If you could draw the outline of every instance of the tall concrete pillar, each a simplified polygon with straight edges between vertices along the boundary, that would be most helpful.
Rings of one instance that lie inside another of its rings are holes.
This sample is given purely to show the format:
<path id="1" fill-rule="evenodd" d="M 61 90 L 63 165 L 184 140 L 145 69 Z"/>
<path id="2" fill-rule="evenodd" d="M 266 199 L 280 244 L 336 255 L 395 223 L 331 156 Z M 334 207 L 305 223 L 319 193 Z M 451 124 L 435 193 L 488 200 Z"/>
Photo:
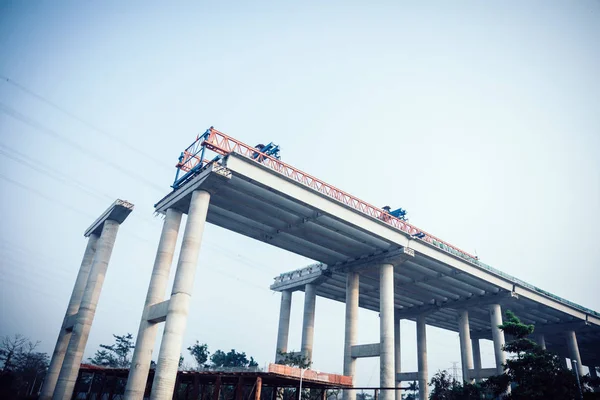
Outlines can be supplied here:
<path id="1" fill-rule="evenodd" d="M 500 304 L 494 304 L 489 307 L 490 312 L 491 326 L 492 336 L 493 340 L 495 357 L 497 374 L 501 374 L 505 372 L 504 371 L 503 365 L 506 361 L 506 357 L 505 353 L 502 349 L 505 343 L 505 338 L 504 333 L 499 327 L 499 325 L 502 325 L 502 312 Z"/>
<path id="2" fill-rule="evenodd" d="M 482 368 L 481 355 L 480 344 L 479 339 L 471 338 L 472 346 L 473 358 L 474 370 L 475 370 L 477 374 L 479 374 Z M 482 380 L 478 377 L 475 381 L 479 382 Z"/>
<path id="3" fill-rule="evenodd" d="M 97 243 L 97 248 L 83 295 L 64 360 L 53 396 L 53 400 L 67 400 L 71 399 L 91 327 L 94 318 L 97 305 L 116 238 L 119 226 L 118 222 L 111 220 L 106 220 L 103 225 L 102 232 Z"/>
<path id="4" fill-rule="evenodd" d="M 346 296 L 345 327 L 344 356 L 343 375 L 352 377 L 354 384 L 356 360 L 351 357 L 351 347 L 357 344 L 358 308 L 359 310 L 359 276 L 358 272 L 348 272 L 346 278 Z M 343 390 L 343 400 L 356 400 L 356 392 L 353 390 Z"/>
<path id="5" fill-rule="evenodd" d="M 474 367 L 473 357 L 471 345 L 468 312 L 467 310 L 461 310 L 459 313 L 459 318 L 458 322 L 459 328 L 460 348 L 461 352 L 461 360 L 463 381 L 472 383 L 473 379 L 469 375 L 469 370 L 473 369 Z"/>
<path id="6" fill-rule="evenodd" d="M 287 352 L 288 346 L 289 329 L 292 299 L 292 291 L 286 290 L 281 292 L 281 300 L 279 322 L 277 339 L 275 359 L 277 363 L 280 358 L 279 352 Z"/>
<path id="7" fill-rule="evenodd" d="M 401 373 L 401 326 L 400 324 L 401 320 L 395 318 L 394 327 L 394 339 L 395 355 L 394 359 L 395 367 L 395 380 L 397 375 L 397 374 Z M 395 400 L 402 400 L 402 392 L 401 388 L 402 382 L 396 380 Z"/>
<path id="8" fill-rule="evenodd" d="M 426 326 L 425 315 L 419 315 L 416 322 L 417 332 L 417 345 L 418 367 L 419 400 L 428 400 L 428 377 L 427 354 L 426 331 Z"/>
<path id="9" fill-rule="evenodd" d="M 380 267 L 380 387 L 387 388 L 395 387 L 396 385 L 394 360 L 395 354 L 394 325 L 394 268 L 392 264 L 382 264 Z M 382 390 L 381 395 L 381 400 L 395 400 L 395 391 L 389 390 Z"/>
<path id="10" fill-rule="evenodd" d="M 545 350 L 546 348 L 545 338 L 544 334 L 538 333 L 539 334 L 535 334 L 535 340 L 537 344 Z"/>
<path id="11" fill-rule="evenodd" d="M 192 194 L 174 282 L 168 306 L 164 329 L 151 394 L 151 400 L 163 400 L 172 399 L 184 333 L 186 327 L 198 258 L 211 194 L 202 190 L 196 190 Z"/>
<path id="12" fill-rule="evenodd" d="M 125 399 L 132 400 L 139 400 L 143 399 L 149 372 L 150 365 L 158 327 L 158 323 L 148 322 L 148 315 L 149 307 L 164 300 L 181 221 L 183 213 L 174 209 L 168 209 L 164 220 L 151 278 L 139 328 L 137 338 L 125 391 Z"/>
<path id="13" fill-rule="evenodd" d="M 567 345 L 569 354 L 571 360 L 575 360 L 577 365 L 577 370 L 581 378 L 583 375 L 583 366 L 581 362 L 581 358 L 578 347 L 575 331 L 571 330 L 566 332 Z"/>
<path id="14" fill-rule="evenodd" d="M 69 317 L 76 314 L 79 310 L 84 291 L 88 280 L 99 237 L 95 234 L 91 234 L 88 238 L 88 241 L 71 296 L 63 321 L 52 357 L 40 394 L 40 400 L 50 400 L 55 389 L 59 374 L 64 361 L 65 355 L 71 336 L 71 329 L 67 330 L 67 321 Z"/>
<path id="15" fill-rule="evenodd" d="M 313 284 L 305 284 L 305 295 L 303 319 L 302 331 L 301 348 L 302 355 L 312 362 L 313 345 L 314 335 L 314 324 L 316 300 L 316 286 Z"/>

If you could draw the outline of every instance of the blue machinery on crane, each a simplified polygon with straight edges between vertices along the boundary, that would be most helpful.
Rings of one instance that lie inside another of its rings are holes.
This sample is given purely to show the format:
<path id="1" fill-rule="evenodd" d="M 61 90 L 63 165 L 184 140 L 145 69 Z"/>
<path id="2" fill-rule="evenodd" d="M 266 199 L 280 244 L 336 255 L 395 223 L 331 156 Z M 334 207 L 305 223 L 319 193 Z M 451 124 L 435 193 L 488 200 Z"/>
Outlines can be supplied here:
<path id="1" fill-rule="evenodd" d="M 408 220 L 406 216 L 407 212 L 407 211 L 401 208 L 391 211 L 391 210 L 390 206 L 383 206 L 385 207 L 381 208 L 389 214 L 404 221 Z"/>
<path id="2" fill-rule="evenodd" d="M 181 153 L 176 166 L 177 170 L 175 178 L 171 188 L 177 189 L 190 179 L 195 176 L 208 164 L 212 162 L 217 161 L 222 158 L 225 153 L 220 149 L 210 145 L 207 141 L 213 129 L 212 125 L 204 134 L 197 136 L 196 140 Z M 265 159 L 265 155 L 280 160 L 280 147 L 271 141 L 268 145 L 259 144 L 254 147 L 256 151 L 252 153 L 251 158 L 261 163 Z M 211 151 L 218 154 L 213 159 L 205 159 L 206 151 Z M 180 177 L 181 171 L 186 172 Z"/>

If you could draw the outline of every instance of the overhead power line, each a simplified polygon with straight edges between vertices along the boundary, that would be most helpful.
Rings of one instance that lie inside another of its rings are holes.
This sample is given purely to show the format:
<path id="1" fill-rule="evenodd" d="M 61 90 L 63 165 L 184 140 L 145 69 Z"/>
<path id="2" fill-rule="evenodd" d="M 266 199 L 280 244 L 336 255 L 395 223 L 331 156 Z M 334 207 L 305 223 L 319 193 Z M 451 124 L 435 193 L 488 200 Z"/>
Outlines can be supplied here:
<path id="1" fill-rule="evenodd" d="M 11 117 L 20 121 L 35 129 L 67 144 L 91 156 L 97 160 L 135 179 L 140 181 L 162 193 L 165 189 L 136 173 L 125 171 L 118 165 L 91 151 L 46 126 L 0 102 L 0 110 Z M 76 187 L 97 198 L 113 200 L 113 197 L 99 192 L 90 186 L 67 175 L 46 164 L 32 158 L 7 146 L 0 144 L 0 154 L 65 184 Z M 94 131 L 120 143 L 135 152 L 154 162 L 161 167 L 163 163 L 149 154 L 128 143 L 117 136 L 98 128 L 84 119 L 19 83 L 1 74 L 0 79 L 77 121 Z M 77 209 L 59 200 L 52 198 L 33 188 L 0 174 L 0 178 L 78 213 L 90 217 L 86 212 Z M 266 265 L 258 264 L 240 254 L 234 255 L 227 252 L 218 252 L 235 262 L 241 263 L 265 273 L 279 273 Z M 219 273 L 239 281 L 244 281 L 257 288 L 268 291 L 270 290 L 252 282 L 227 274 L 219 270 L 215 271 Z M 151 241 L 129 232 L 131 236 L 150 245 L 154 245 Z M 205 240 L 207 246 L 223 249 L 223 247 Z M 139 216 L 146 221 L 155 222 L 146 216 Z M 39 168 L 39 164 L 46 169 Z M 269 272 L 261 268 L 266 268 Z"/>
<path id="2" fill-rule="evenodd" d="M 31 192 L 48 200 L 64 207 L 72 211 L 85 216 L 93 221 L 94 217 L 87 213 L 59 200 L 46 195 L 38 190 L 29 186 L 14 180 L 0 173 L 0 178 L 23 189 Z M 214 269 L 215 272 L 248 284 L 256 288 L 269 291 L 269 289 L 253 282 L 244 279 L 224 272 L 218 269 Z M 142 242 L 150 248 L 154 249 L 155 244 L 149 240 L 140 236 L 124 227 L 125 232 L 130 236 Z M 227 257 L 234 261 L 240 262 L 252 266 L 246 262 L 245 263 L 241 260 L 237 259 L 233 256 L 219 251 L 218 253 Z M 207 246 L 217 248 L 214 243 L 208 242 Z"/>
<path id="3" fill-rule="evenodd" d="M 53 202 L 84 216 L 91 219 L 92 222 L 95 218 L 86 212 L 75 208 L 70 205 L 59 200 L 46 195 L 38 190 L 22 183 L 12 179 L 0 173 L 0 178 L 8 182 L 25 190 L 33 193 L 39 196 L 44 198 L 49 201 Z"/>
<path id="4" fill-rule="evenodd" d="M 97 127 L 91 123 L 50 100 L 44 97 L 30 89 L 10 78 L 0 74 L 0 78 L 2 80 L 23 92 L 31 96 L 77 121 L 91 130 L 96 132 L 122 144 L 132 151 L 157 164 L 159 167 L 163 168 L 163 163 L 149 154 L 130 144 L 118 136 L 110 133 Z"/>
<path id="5" fill-rule="evenodd" d="M 8 146 L 0 144 L 0 154 L 12 160 L 28 167 L 42 174 L 66 184 L 77 188 L 97 198 L 113 201 L 114 197 L 97 191 L 91 188 L 87 185 L 79 181 L 64 174 L 50 166 L 38 160 L 35 160 L 16 150 Z"/>
<path id="6" fill-rule="evenodd" d="M 36 130 L 63 142 L 75 148 L 80 151 L 89 155 L 98 161 L 103 163 L 120 172 L 130 176 L 136 180 L 142 181 L 161 193 L 164 193 L 164 188 L 156 184 L 142 175 L 135 172 L 124 170 L 123 167 L 89 150 L 77 143 L 65 137 L 57 132 L 30 118 L 1 102 L 0 103 L 0 110 L 7 115 L 28 125 Z"/>

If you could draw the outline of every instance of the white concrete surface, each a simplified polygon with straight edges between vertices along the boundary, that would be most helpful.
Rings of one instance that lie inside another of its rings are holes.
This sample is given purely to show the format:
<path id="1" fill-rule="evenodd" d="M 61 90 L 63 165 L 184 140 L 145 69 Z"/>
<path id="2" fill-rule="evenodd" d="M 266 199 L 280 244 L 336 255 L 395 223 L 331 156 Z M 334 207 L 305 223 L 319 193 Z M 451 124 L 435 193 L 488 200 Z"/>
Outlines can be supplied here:
<path id="1" fill-rule="evenodd" d="M 77 322 L 74 326 L 53 396 L 53 400 L 71 400 L 75 384 L 95 314 L 96 309 L 119 227 L 119 223 L 111 220 L 106 220 L 103 225 L 102 232 L 98 241 L 96 251 L 78 312 Z"/>
<path id="2" fill-rule="evenodd" d="M 71 336 L 71 330 L 67 331 L 68 326 L 79 311 L 84 292 L 89 276 L 94 256 L 95 256 L 97 243 L 99 236 L 95 234 L 90 234 L 81 264 L 70 299 L 53 353 L 40 394 L 40 400 L 51 400 L 54 392 L 58 378 L 64 359 Z"/>
<path id="3" fill-rule="evenodd" d="M 379 266 L 380 272 L 380 387 L 390 388 L 396 386 L 394 359 L 395 355 L 394 324 L 394 266 L 391 264 L 383 264 Z M 391 390 L 381 390 L 381 400 L 395 400 L 395 391 Z"/>
<path id="4" fill-rule="evenodd" d="M 481 356 L 480 343 L 480 339 L 476 338 L 471 338 L 472 345 L 473 363 L 475 372 L 478 374 L 480 370 L 481 372 L 482 366 Z M 481 380 L 476 378 L 476 381 L 478 382 Z"/>
<path id="5" fill-rule="evenodd" d="M 473 379 L 469 375 L 469 370 L 474 369 L 474 363 L 471 344 L 468 311 L 462 309 L 459 313 L 459 319 L 458 323 L 459 329 L 459 335 L 461 355 L 461 361 L 463 380 L 472 383 Z"/>
<path id="6" fill-rule="evenodd" d="M 575 360 L 577 365 L 577 370 L 581 378 L 584 374 L 583 373 L 583 368 L 575 331 L 569 329 L 566 333 L 567 346 L 569 352 L 569 356 L 572 361 Z"/>
<path id="7" fill-rule="evenodd" d="M 490 313 L 490 317 L 492 334 L 497 374 L 501 374 L 505 372 L 504 371 L 503 365 L 506 361 L 506 357 L 505 353 L 502 349 L 505 343 L 505 337 L 504 333 L 498 326 L 502 324 L 502 312 L 500 304 L 494 304 L 489 306 Z"/>
<path id="8" fill-rule="evenodd" d="M 280 312 L 277 338 L 275 360 L 278 361 L 280 357 L 279 352 L 288 352 L 289 331 L 291 311 L 292 299 L 293 291 L 281 291 L 281 297 Z"/>
<path id="9" fill-rule="evenodd" d="M 427 400 L 429 396 L 428 382 L 427 350 L 426 335 L 426 324 L 424 314 L 417 317 L 416 325 L 417 335 L 417 346 L 418 368 L 419 400 Z"/>
<path id="10" fill-rule="evenodd" d="M 351 356 L 352 348 L 357 343 L 358 331 L 357 333 L 358 321 L 359 297 L 359 276 L 358 272 L 347 272 L 346 279 L 345 323 L 344 354 L 343 375 L 352 377 L 354 382 L 356 371 L 356 360 Z M 356 392 L 352 390 L 343 390 L 343 400 L 356 400 Z"/>
<path id="11" fill-rule="evenodd" d="M 394 359 L 395 367 L 395 374 L 396 378 L 402 372 L 401 367 L 401 328 L 400 319 L 395 319 L 394 324 L 394 339 L 395 355 Z M 401 388 L 402 382 L 396 379 L 396 386 L 395 397 L 396 400 L 402 400 L 402 392 Z"/>
<path id="12" fill-rule="evenodd" d="M 142 400 L 146 386 L 159 323 L 151 322 L 152 318 L 150 307 L 163 302 L 166 292 L 169 277 L 182 217 L 182 213 L 174 209 L 168 209 L 163 224 L 148 290 L 137 335 L 135 348 L 132 358 L 131 366 L 124 397 L 127 400 Z M 166 310 L 168 314 L 168 305 Z"/>
<path id="13" fill-rule="evenodd" d="M 169 303 L 168 314 L 165 324 L 151 394 L 151 400 L 170 400 L 173 394 L 181 349 L 189 312 L 189 307 L 198 259 L 210 198 L 210 194 L 206 191 L 196 190 L 192 194 L 173 287 Z"/>
<path id="14" fill-rule="evenodd" d="M 540 346 L 545 350 L 546 348 L 545 338 L 544 334 L 538 333 L 539 334 L 535 334 L 535 339 L 536 343 Z"/>
<path id="15" fill-rule="evenodd" d="M 313 360 L 314 327 L 314 323 L 316 302 L 316 289 L 314 284 L 305 284 L 305 295 L 303 319 L 302 330 L 301 352 L 304 357 L 311 361 Z"/>

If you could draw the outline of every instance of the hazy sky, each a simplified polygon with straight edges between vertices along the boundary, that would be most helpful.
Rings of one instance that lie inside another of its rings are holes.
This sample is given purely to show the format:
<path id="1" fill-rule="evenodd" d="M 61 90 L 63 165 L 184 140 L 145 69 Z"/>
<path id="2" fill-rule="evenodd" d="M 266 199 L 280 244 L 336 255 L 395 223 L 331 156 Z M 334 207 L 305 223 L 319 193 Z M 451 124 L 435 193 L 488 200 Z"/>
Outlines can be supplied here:
<path id="1" fill-rule="evenodd" d="M 119 233 L 86 351 L 87 358 L 114 333 L 137 332 L 162 222 L 153 216 L 153 204 L 170 190 L 179 153 L 210 125 L 247 143 L 274 141 L 280 145 L 283 160 L 371 203 L 408 209 L 410 222 L 470 252 L 476 252 L 485 263 L 577 303 L 600 311 L 600 248 L 600 1 L 427 2 L 325 3 L 210 3 L 30 2 L 0 2 L 0 234 L 0 335 L 21 333 L 41 342 L 41 351 L 52 351 L 85 246 L 84 230 L 118 196 L 137 205 Z M 280 295 L 268 289 L 274 275 L 307 265 L 309 260 L 212 226 L 206 227 L 185 341 L 186 346 L 198 339 L 212 350 L 235 348 L 255 357 L 261 365 L 274 359 Z M 329 372 L 342 372 L 344 304 L 318 298 L 316 314 L 314 368 Z M 460 360 L 458 334 L 428 327 L 429 375 Z M 415 324 L 402 322 L 403 370 L 416 371 Z M 359 341 L 364 344 L 379 340 L 378 314 L 364 311 L 360 314 Z M 296 293 L 293 302 L 290 348 L 299 350 L 303 294 Z M 358 384 L 378 385 L 378 359 L 358 361 Z M 485 368 L 493 365 L 492 347 L 488 341 L 482 347 Z M 5 81 L 4 76 L 18 82 L 41 99 Z"/>

